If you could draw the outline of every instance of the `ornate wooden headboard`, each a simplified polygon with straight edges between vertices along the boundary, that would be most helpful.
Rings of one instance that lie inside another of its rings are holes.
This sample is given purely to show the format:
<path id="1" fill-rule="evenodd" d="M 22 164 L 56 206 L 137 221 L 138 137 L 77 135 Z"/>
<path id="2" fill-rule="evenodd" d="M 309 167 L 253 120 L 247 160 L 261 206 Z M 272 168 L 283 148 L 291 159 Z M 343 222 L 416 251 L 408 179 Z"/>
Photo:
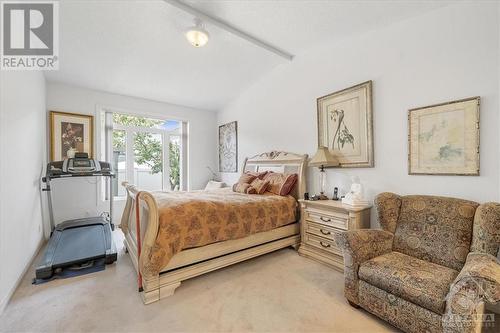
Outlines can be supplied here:
<path id="1" fill-rule="evenodd" d="M 263 153 L 245 159 L 242 172 L 249 171 L 269 171 L 289 173 L 298 173 L 298 180 L 294 188 L 291 193 L 296 199 L 301 199 L 306 191 L 306 170 L 308 158 L 308 154 L 299 154 L 277 151 L 273 151 L 269 152 Z"/>

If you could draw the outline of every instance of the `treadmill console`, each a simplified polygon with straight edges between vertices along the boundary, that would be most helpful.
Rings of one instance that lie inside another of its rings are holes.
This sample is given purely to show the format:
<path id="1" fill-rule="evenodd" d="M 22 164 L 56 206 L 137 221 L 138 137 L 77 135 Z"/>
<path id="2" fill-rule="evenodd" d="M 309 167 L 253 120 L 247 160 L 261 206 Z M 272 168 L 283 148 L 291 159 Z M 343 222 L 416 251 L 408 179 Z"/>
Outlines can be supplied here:
<path id="1" fill-rule="evenodd" d="M 69 158 L 63 161 L 55 161 L 48 164 L 46 177 L 43 178 L 46 179 L 76 176 L 115 176 L 113 175 L 110 163 L 89 158 L 87 153 L 76 153 L 74 158 Z"/>
<path id="2" fill-rule="evenodd" d="M 78 154 L 73 158 L 66 159 L 63 163 L 62 168 L 62 173 L 78 173 L 78 174 L 99 172 L 101 170 L 99 162 L 93 159 L 88 158 L 88 156 L 85 152 L 85 154 Z"/>

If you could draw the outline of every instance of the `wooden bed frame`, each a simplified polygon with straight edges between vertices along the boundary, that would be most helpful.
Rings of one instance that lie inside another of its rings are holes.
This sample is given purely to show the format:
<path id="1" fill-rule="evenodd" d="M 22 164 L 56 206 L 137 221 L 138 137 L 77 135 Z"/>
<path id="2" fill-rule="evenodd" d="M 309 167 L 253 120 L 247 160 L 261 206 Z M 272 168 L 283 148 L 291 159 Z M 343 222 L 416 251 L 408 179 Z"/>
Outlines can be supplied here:
<path id="1" fill-rule="evenodd" d="M 297 213 L 297 222 L 265 232 L 257 233 L 243 238 L 219 242 L 182 251 L 173 256 L 167 265 L 161 269 L 160 274 L 156 276 L 148 276 L 143 273 L 144 262 L 142 258 L 146 258 L 155 243 L 159 226 L 159 217 L 157 205 L 153 194 L 147 191 L 143 191 L 125 182 L 121 184 L 127 189 L 127 199 L 120 226 L 125 236 L 124 244 L 131 258 L 138 275 L 139 287 L 144 303 L 148 304 L 172 295 L 182 281 L 224 267 L 280 249 L 291 246 L 297 249 L 300 242 L 299 213 Z M 306 189 L 306 177 L 307 155 L 273 151 L 268 153 L 263 153 L 250 158 L 246 158 L 243 167 L 243 171 L 270 171 L 292 173 L 298 173 L 298 180 L 291 194 L 298 200 L 302 197 Z M 138 245 L 136 229 L 136 219 L 139 215 L 141 237 Z"/>

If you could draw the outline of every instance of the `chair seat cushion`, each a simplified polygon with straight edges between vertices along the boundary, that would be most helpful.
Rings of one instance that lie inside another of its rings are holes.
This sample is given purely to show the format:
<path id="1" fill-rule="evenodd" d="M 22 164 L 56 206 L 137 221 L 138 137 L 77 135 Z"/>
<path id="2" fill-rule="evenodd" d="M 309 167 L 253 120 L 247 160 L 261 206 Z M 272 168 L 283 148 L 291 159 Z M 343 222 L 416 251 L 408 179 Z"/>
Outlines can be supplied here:
<path id="1" fill-rule="evenodd" d="M 404 254 L 397 252 L 392 252 L 376 257 L 361 264 L 358 273 L 360 279 L 392 294 L 427 309 L 439 314 L 443 314 L 445 307 L 445 298 L 448 293 L 451 284 L 459 273 L 456 270 L 426 261 Z"/>

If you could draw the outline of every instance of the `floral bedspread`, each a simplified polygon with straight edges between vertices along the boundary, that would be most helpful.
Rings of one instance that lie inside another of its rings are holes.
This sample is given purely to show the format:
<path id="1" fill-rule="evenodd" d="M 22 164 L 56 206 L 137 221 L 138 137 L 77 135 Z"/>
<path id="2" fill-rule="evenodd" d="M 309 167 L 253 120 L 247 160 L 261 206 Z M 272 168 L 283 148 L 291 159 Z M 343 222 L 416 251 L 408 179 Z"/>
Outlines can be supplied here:
<path id="1" fill-rule="evenodd" d="M 144 273 L 148 275 L 157 275 L 175 254 L 183 250 L 222 241 L 241 238 L 249 235 L 274 229 L 295 222 L 296 218 L 297 202 L 292 196 L 280 196 L 268 193 L 257 195 L 237 193 L 228 188 L 209 191 L 177 192 L 153 192 L 158 205 L 159 217 L 159 229 L 156 241 L 144 265 Z"/>

